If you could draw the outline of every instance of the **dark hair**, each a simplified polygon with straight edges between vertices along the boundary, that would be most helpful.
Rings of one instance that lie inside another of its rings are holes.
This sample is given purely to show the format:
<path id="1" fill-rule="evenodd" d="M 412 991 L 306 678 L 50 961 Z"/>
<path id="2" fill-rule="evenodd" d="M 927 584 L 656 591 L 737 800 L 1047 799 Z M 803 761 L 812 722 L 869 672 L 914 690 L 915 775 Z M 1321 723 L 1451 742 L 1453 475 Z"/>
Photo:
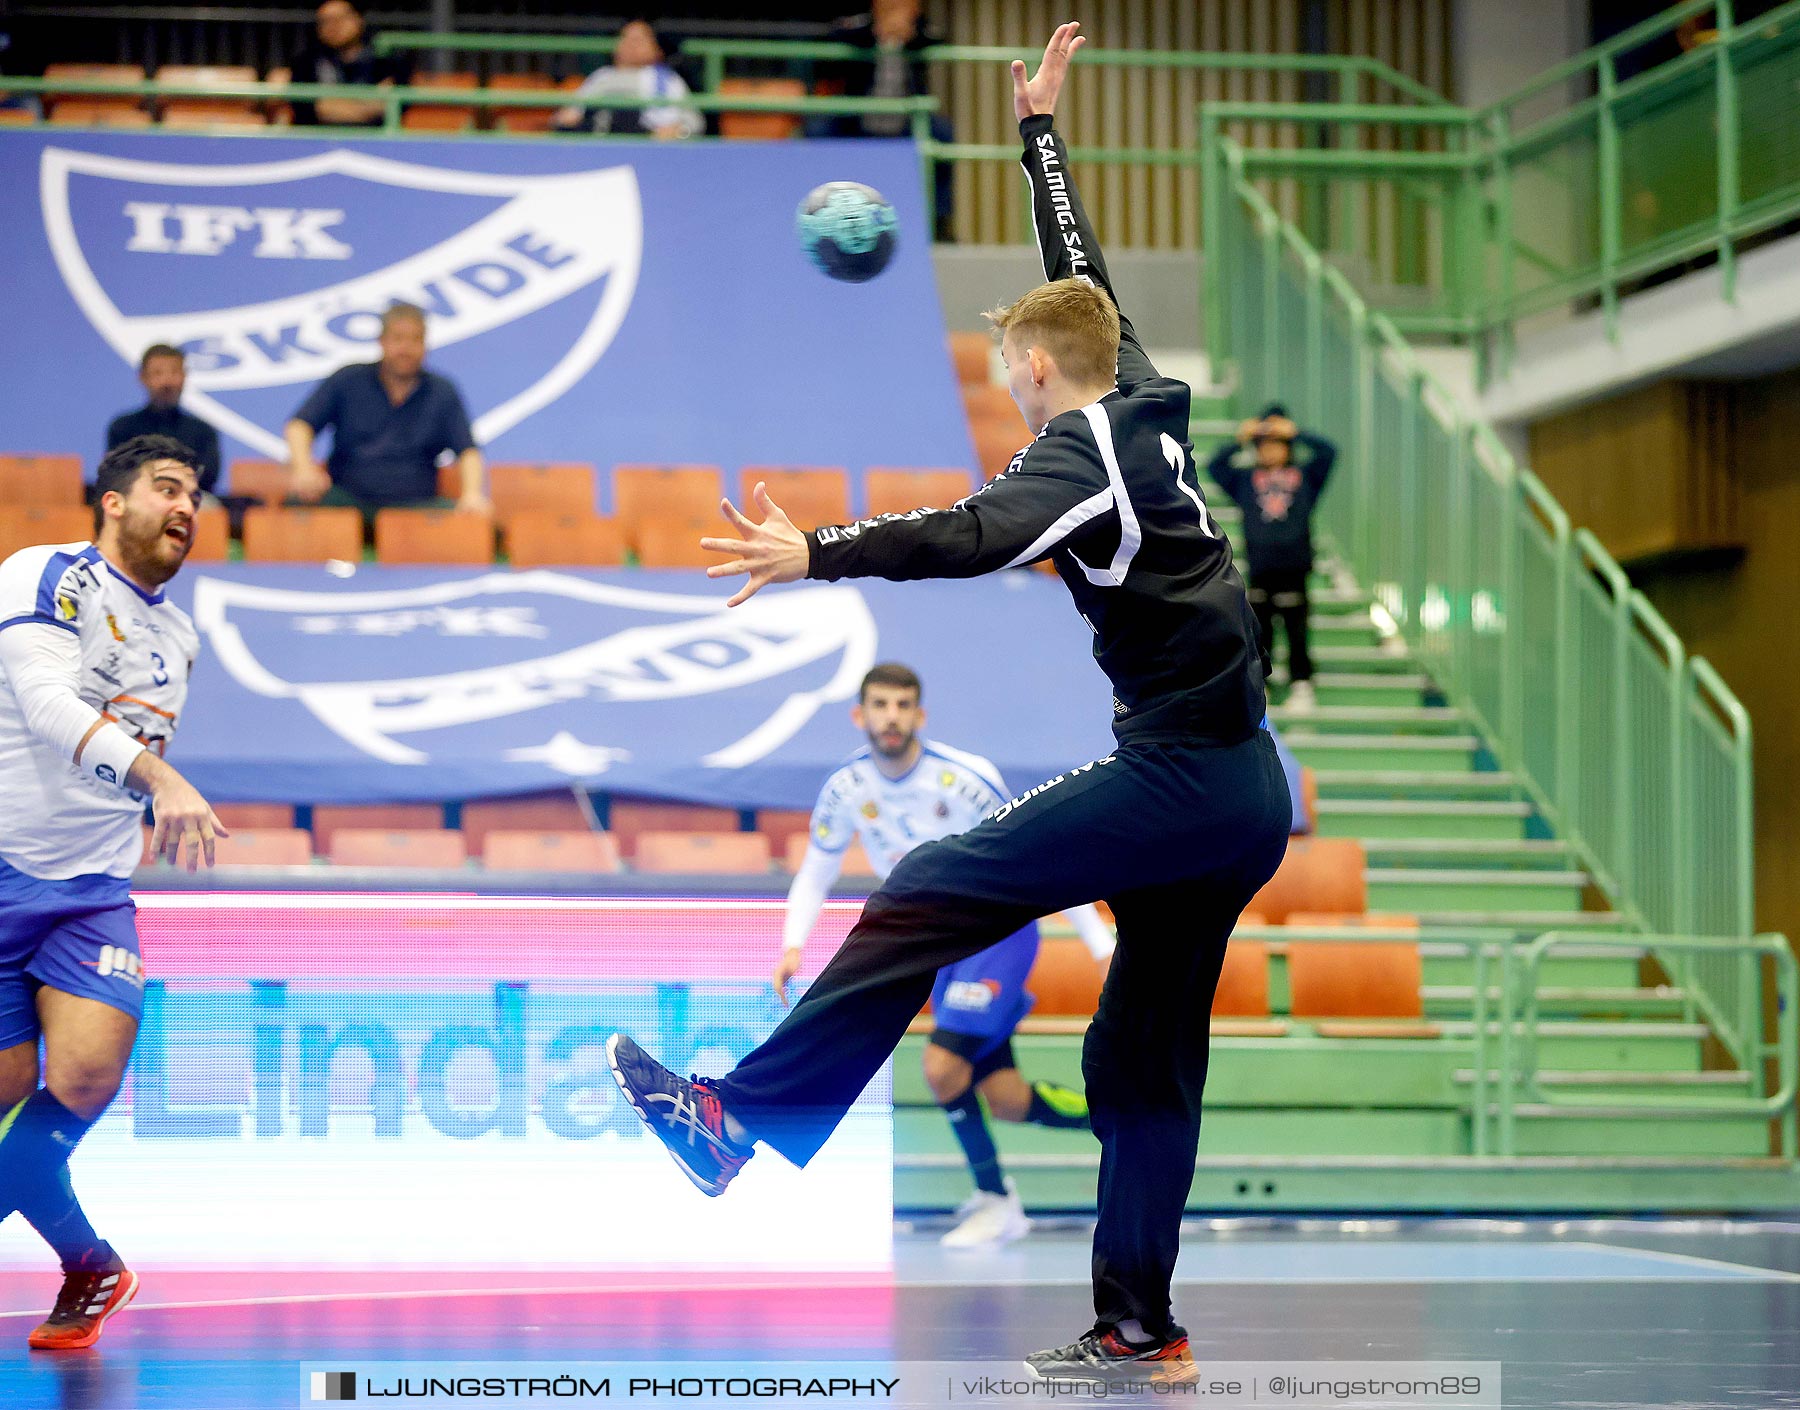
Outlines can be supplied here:
<path id="1" fill-rule="evenodd" d="M 875 666 L 865 675 L 859 687 L 858 697 L 859 703 L 865 698 L 870 687 L 880 685 L 913 690 L 922 699 L 922 683 L 919 676 L 911 668 L 899 663 L 882 663 Z"/>
<path id="2" fill-rule="evenodd" d="M 96 471 L 95 496 L 96 533 L 105 516 L 99 500 L 108 492 L 128 494 L 146 464 L 166 460 L 177 462 L 199 474 L 199 456 L 181 441 L 165 435 L 140 435 L 123 442 L 103 456 Z"/>
<path id="3" fill-rule="evenodd" d="M 159 357 L 173 357 L 185 362 L 185 355 L 181 349 L 165 343 L 159 343 L 150 346 L 143 353 L 140 360 L 140 372 L 146 370 L 149 363 L 152 359 Z"/>

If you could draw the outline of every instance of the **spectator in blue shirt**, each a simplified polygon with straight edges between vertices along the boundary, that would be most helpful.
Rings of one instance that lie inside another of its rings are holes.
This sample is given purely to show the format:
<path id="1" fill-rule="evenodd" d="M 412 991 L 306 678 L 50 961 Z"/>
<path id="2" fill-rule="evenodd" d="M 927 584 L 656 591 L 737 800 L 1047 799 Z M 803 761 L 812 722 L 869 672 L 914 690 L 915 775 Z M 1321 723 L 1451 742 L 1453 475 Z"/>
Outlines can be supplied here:
<path id="1" fill-rule="evenodd" d="M 425 369 L 425 313 L 415 305 L 396 302 L 383 314 L 379 362 L 343 367 L 320 383 L 285 426 L 294 498 L 302 502 L 357 507 L 369 519 L 380 507 L 449 506 L 437 491 L 438 463 L 446 453 L 455 455 L 460 478 L 458 509 L 486 513 L 483 458 L 475 443 L 461 395 L 449 379 Z M 324 467 L 314 457 L 315 434 L 329 427 L 333 433 L 332 452 Z"/>

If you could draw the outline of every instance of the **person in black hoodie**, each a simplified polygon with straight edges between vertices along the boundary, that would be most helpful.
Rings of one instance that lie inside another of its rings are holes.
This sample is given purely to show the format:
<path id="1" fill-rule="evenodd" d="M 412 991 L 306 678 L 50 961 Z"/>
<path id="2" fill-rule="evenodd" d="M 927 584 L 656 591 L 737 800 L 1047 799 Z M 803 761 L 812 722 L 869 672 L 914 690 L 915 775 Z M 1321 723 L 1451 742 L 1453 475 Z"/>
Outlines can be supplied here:
<path id="1" fill-rule="evenodd" d="M 1235 443 L 1220 447 L 1207 467 L 1212 478 L 1244 512 L 1249 600 L 1257 619 L 1264 651 L 1273 656 L 1273 619 L 1280 616 L 1288 643 L 1290 688 L 1286 704 L 1304 710 L 1315 704 L 1309 643 L 1308 579 L 1314 564 L 1311 519 L 1336 457 L 1336 446 L 1325 438 L 1300 431 L 1281 404 L 1270 404 L 1259 417 L 1242 423 Z"/>

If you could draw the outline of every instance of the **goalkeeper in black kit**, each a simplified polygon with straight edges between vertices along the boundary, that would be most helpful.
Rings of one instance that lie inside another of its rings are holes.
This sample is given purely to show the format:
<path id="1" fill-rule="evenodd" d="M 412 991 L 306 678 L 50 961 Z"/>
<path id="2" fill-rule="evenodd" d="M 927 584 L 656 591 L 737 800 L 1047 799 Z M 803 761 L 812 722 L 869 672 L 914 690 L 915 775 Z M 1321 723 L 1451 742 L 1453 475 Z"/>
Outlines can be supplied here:
<path id="1" fill-rule="evenodd" d="M 759 524 L 726 504 L 737 537 L 702 541 L 724 557 L 711 576 L 748 575 L 732 606 L 769 584 L 801 579 L 971 577 L 1050 558 L 1094 635 L 1094 657 L 1113 685 L 1115 751 L 1033 787 L 966 832 L 914 848 L 872 896 L 843 946 L 772 1036 L 719 1081 L 679 1079 L 623 1034 L 608 1044 L 613 1072 L 628 1100 L 697 1186 L 716 1196 L 763 1142 L 801 1165 L 819 1150 L 921 1009 L 939 969 L 988 947 L 1041 914 L 1105 899 L 1117 920 L 1117 952 L 1083 1048 L 1083 1077 L 1101 1153 L 1092 1270 L 1096 1324 L 1073 1343 L 1027 1357 L 1037 1376 L 1192 1378 L 1187 1333 L 1173 1321 L 1169 1293 L 1200 1128 L 1211 1002 L 1235 920 L 1284 855 L 1291 803 L 1265 717 L 1264 662 L 1243 583 L 1200 491 L 1187 434 L 1191 389 L 1158 373 L 1112 300 L 1110 281 L 1051 118 L 1079 38 L 1072 23 L 1057 29 L 1034 78 L 1015 62 L 1012 82 L 1046 283 L 994 314 L 1013 396 L 1036 435 L 998 479 L 950 510 L 920 510 L 800 533 L 758 485 Z"/>

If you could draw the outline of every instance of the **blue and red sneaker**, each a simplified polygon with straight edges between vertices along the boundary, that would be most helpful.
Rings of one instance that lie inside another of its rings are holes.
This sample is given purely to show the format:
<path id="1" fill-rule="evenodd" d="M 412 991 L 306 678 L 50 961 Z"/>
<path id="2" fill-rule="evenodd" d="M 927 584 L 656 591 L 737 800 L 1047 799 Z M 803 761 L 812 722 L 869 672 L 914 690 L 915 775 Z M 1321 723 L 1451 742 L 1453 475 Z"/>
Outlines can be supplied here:
<path id="1" fill-rule="evenodd" d="M 708 1196 L 718 1196 L 754 1154 L 754 1145 L 742 1145 L 727 1135 L 723 1108 L 713 1083 L 703 1078 L 682 1079 L 653 1059 L 629 1035 L 614 1034 L 607 1043 L 607 1055 L 612 1074 L 629 1103 L 693 1183 Z"/>

